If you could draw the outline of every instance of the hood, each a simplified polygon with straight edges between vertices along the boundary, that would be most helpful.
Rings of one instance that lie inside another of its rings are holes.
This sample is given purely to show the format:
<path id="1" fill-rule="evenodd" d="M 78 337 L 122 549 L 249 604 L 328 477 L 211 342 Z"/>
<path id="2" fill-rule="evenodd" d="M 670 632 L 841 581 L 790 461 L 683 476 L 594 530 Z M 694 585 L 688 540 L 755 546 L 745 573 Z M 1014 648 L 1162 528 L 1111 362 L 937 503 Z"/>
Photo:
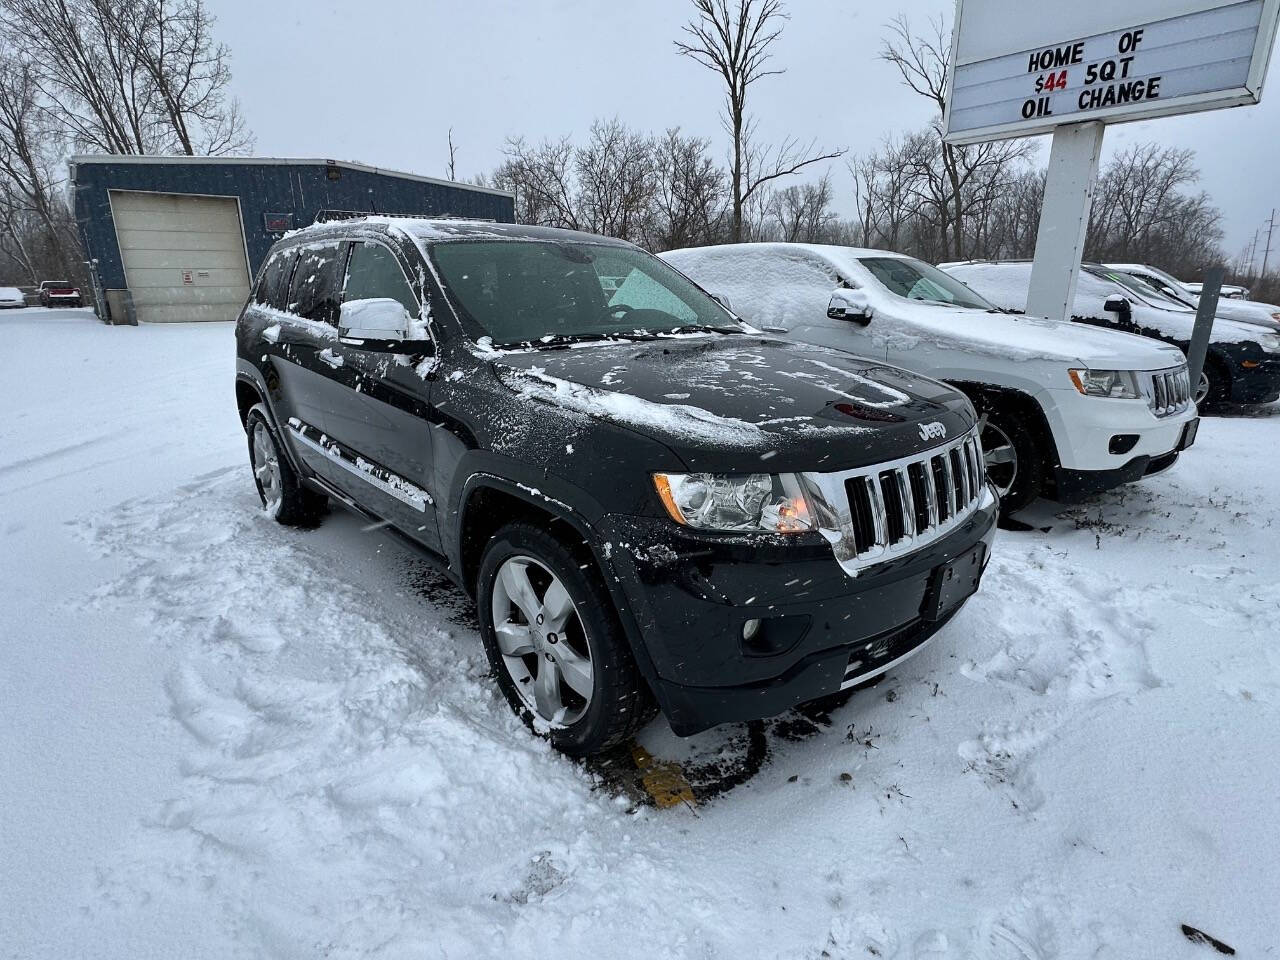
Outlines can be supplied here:
<path id="1" fill-rule="evenodd" d="M 910 338 L 918 334 L 921 339 L 936 331 L 938 340 L 965 350 L 975 350 L 1013 360 L 1046 360 L 1101 369 L 1152 370 L 1175 365 L 1183 359 L 1177 348 L 1128 333 L 1074 323 L 1030 316 L 912 302 L 894 298 L 894 302 L 875 303 L 876 308 L 911 322 L 911 328 L 887 334 L 890 339 L 899 336 Z"/>
<path id="2" fill-rule="evenodd" d="M 1251 301 L 1241 301 L 1222 298 L 1218 301 L 1216 313 L 1218 317 L 1246 324 L 1259 326 L 1274 332 L 1280 331 L 1280 306 Z"/>
<path id="3" fill-rule="evenodd" d="M 743 335 L 713 335 L 653 341 L 594 344 L 567 349 L 508 352 L 491 358 L 498 376 L 509 388 L 539 402 L 552 403 L 582 415 L 614 423 L 663 442 L 693 470 L 736 473 L 843 470 L 910 456 L 963 434 L 975 422 L 970 402 L 952 388 L 912 373 L 838 351 L 774 338 Z"/>

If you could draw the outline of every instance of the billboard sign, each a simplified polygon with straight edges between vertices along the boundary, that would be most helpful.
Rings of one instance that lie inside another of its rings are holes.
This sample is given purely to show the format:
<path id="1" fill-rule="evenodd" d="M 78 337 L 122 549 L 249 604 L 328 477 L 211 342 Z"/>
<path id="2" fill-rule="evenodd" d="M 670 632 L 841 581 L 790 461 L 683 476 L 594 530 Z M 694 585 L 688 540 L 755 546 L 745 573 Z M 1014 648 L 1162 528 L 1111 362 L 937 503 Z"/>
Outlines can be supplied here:
<path id="1" fill-rule="evenodd" d="M 1120 122 L 1258 102 L 1276 30 L 1280 0 L 1083 0 L 1061 6 L 1027 5 L 1024 0 L 958 0 L 950 63 L 944 136 L 951 143 L 968 143 L 1048 133 L 1060 124 L 1091 121 Z"/>

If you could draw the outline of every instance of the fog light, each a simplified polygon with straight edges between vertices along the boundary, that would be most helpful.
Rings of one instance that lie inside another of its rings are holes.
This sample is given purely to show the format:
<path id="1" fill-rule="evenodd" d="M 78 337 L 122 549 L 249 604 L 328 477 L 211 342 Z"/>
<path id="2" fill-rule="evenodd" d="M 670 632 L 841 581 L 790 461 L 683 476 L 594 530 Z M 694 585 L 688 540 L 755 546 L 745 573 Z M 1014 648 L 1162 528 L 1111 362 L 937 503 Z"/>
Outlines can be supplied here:
<path id="1" fill-rule="evenodd" d="M 742 636 L 744 641 L 749 642 L 753 641 L 759 633 L 761 622 L 759 619 L 752 618 L 745 621 L 742 628 Z"/>
<path id="2" fill-rule="evenodd" d="M 1109 445 L 1109 452 L 1116 455 L 1128 453 L 1135 447 L 1139 439 L 1139 435 L 1113 435 L 1110 440 Z"/>

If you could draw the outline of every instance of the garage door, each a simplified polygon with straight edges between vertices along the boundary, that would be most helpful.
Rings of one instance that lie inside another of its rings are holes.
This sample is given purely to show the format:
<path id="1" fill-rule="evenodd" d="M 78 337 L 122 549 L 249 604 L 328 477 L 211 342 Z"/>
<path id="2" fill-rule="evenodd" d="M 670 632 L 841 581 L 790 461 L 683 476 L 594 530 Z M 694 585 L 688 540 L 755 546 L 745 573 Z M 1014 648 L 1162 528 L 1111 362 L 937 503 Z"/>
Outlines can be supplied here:
<path id="1" fill-rule="evenodd" d="M 126 277 L 140 322 L 178 321 L 234 320 L 248 295 L 249 279 L 238 201 L 232 198 L 110 191 L 111 206 Z"/>

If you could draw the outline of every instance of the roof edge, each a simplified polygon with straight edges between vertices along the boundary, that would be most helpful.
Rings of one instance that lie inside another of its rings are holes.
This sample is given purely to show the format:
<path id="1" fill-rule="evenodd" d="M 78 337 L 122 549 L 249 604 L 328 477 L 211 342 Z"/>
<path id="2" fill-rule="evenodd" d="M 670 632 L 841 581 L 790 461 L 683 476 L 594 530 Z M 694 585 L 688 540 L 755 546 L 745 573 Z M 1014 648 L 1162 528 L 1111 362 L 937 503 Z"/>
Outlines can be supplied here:
<path id="1" fill-rule="evenodd" d="M 99 164 L 203 165 L 224 164 L 259 165 L 332 166 L 391 177 L 465 189 L 514 199 L 514 192 L 499 189 L 426 176 L 353 162 L 314 158 L 238 157 L 220 157 L 177 155 L 113 155 L 93 154 L 89 155 L 73 155 L 69 162 L 74 165 Z"/>

